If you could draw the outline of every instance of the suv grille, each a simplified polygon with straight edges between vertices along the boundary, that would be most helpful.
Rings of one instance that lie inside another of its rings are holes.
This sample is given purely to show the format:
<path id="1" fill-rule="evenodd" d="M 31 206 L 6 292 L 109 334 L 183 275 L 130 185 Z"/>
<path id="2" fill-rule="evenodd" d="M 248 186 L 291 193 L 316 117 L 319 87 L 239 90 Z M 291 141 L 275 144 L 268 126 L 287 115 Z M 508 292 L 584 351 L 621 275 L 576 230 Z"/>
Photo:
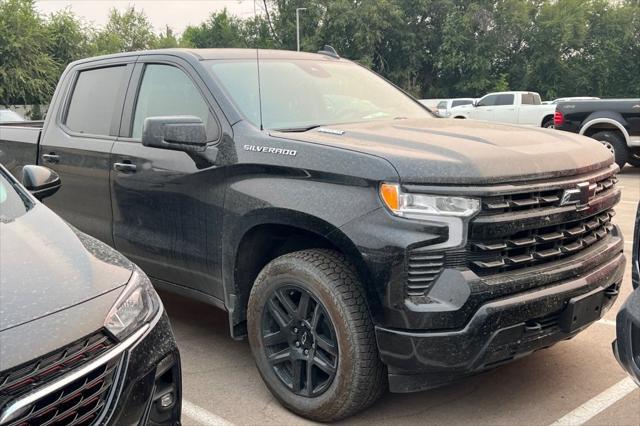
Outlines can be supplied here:
<path id="1" fill-rule="evenodd" d="M 24 409 L 18 418 L 12 419 L 11 425 L 80 425 L 89 424 L 98 417 L 105 404 L 120 359 L 117 358 L 99 367 L 55 392 L 46 395 L 35 401 Z M 0 414 L 12 402 L 70 373 L 75 369 L 97 358 L 115 346 L 115 342 L 103 333 L 99 332 L 45 356 L 7 371 L 0 373 Z"/>

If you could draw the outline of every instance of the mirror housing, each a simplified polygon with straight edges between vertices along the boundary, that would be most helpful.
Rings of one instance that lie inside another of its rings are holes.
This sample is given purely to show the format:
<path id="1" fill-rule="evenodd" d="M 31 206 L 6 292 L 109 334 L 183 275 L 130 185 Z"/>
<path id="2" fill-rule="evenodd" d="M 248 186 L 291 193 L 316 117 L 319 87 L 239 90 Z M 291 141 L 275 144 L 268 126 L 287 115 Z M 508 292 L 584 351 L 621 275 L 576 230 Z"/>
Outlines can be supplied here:
<path id="1" fill-rule="evenodd" d="M 163 149 L 176 150 L 188 152 L 197 151 L 205 151 L 207 142 L 206 130 L 204 124 L 200 118 L 193 116 L 165 116 L 163 117 L 149 117 L 145 119 L 143 127 L 142 138 L 142 144 L 145 146 Z"/>
<path id="2" fill-rule="evenodd" d="M 58 174 L 54 171 L 46 167 L 34 165 L 25 165 L 22 170 L 22 184 L 34 197 L 41 201 L 57 192 L 61 186 L 61 180 Z"/>

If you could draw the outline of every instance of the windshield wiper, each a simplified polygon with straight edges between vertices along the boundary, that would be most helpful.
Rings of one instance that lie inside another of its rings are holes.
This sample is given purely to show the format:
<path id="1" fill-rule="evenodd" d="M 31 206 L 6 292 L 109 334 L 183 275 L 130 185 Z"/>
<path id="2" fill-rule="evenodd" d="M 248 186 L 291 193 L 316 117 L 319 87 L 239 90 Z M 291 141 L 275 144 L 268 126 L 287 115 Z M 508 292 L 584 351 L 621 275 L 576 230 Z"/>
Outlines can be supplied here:
<path id="1" fill-rule="evenodd" d="M 302 127 L 287 128 L 279 129 L 274 129 L 275 131 L 284 132 L 304 132 L 323 126 L 322 124 L 315 124 L 317 125 L 313 125 Z"/>

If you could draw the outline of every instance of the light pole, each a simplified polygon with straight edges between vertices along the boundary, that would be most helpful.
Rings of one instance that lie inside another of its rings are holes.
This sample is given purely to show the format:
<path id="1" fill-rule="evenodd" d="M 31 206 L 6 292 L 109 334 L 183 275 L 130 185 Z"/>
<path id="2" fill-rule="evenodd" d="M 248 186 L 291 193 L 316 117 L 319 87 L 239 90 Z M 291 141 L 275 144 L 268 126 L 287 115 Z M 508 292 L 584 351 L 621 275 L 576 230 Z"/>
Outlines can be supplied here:
<path id="1" fill-rule="evenodd" d="M 296 8 L 296 24 L 297 44 L 297 51 L 300 51 L 300 28 L 299 15 L 300 11 L 306 10 L 306 8 Z"/>

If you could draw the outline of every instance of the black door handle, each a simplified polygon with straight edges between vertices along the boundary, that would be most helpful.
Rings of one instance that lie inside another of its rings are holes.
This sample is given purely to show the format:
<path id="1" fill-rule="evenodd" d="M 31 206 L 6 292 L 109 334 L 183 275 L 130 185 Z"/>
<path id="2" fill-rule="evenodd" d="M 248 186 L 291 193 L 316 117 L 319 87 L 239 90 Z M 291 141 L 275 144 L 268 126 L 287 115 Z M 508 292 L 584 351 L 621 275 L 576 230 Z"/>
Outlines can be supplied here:
<path id="1" fill-rule="evenodd" d="M 135 173 L 137 168 L 138 167 L 134 164 L 133 164 L 127 160 L 124 161 L 126 162 L 122 162 L 114 163 L 113 166 L 114 170 L 119 171 L 125 173 Z"/>
<path id="2" fill-rule="evenodd" d="M 58 163 L 60 159 L 59 155 L 58 155 L 54 153 L 50 153 L 48 154 L 43 154 L 42 157 L 45 163 Z"/>

